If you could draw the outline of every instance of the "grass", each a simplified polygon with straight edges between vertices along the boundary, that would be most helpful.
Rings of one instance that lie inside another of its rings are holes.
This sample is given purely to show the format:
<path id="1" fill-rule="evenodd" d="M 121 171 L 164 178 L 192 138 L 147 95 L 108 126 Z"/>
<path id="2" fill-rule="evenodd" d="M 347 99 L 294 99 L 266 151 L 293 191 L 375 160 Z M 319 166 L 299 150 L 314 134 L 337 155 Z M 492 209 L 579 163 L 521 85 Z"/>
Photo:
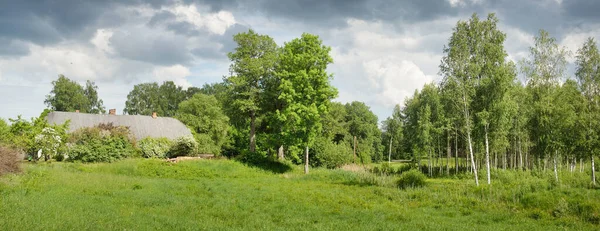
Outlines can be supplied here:
<path id="1" fill-rule="evenodd" d="M 186 230 L 460 230 L 599 230 L 600 191 L 586 188 L 587 175 L 566 173 L 562 175 L 564 183 L 552 182 L 550 173 L 539 176 L 531 173 L 507 172 L 495 172 L 493 186 L 475 187 L 471 179 L 429 179 L 426 187 L 401 190 L 394 186 L 395 176 L 380 176 L 366 172 L 352 172 L 340 170 L 312 169 L 310 175 L 303 175 L 300 166 L 292 166 L 284 172 L 252 167 L 230 160 L 209 160 L 187 161 L 173 164 L 157 160 L 131 159 L 109 164 L 51 163 L 24 164 L 25 173 L 0 177 L 0 230 L 163 230 L 167 229 Z"/>

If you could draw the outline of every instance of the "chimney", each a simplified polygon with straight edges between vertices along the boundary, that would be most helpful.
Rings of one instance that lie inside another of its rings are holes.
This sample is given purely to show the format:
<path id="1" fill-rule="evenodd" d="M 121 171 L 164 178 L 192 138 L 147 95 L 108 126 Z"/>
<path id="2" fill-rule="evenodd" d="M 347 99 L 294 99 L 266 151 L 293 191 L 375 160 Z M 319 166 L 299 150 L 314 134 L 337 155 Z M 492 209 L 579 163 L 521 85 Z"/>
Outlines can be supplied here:
<path id="1" fill-rule="evenodd" d="M 79 110 L 74 111 L 77 113 L 78 113 L 81 111 Z"/>
<path id="2" fill-rule="evenodd" d="M 155 112 L 152 113 L 152 118 L 157 118 L 157 113 Z"/>
<path id="3" fill-rule="evenodd" d="M 116 109 L 109 109 L 109 115 L 116 115 Z"/>

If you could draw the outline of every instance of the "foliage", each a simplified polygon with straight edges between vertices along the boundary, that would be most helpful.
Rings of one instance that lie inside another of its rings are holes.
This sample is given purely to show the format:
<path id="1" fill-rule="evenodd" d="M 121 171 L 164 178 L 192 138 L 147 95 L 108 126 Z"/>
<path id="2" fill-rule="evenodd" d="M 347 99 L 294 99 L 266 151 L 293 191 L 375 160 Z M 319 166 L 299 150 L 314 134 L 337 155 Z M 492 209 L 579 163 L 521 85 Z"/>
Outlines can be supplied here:
<path id="1" fill-rule="evenodd" d="M 20 116 L 15 119 L 10 119 L 11 125 L 9 130 L 8 143 L 9 143 L 16 148 L 24 151 L 28 154 L 33 156 L 35 154 L 43 147 L 38 146 L 35 139 L 44 129 L 49 128 L 53 129 L 55 132 L 61 139 L 62 144 L 66 143 L 68 136 L 67 132 L 69 125 L 69 120 L 63 124 L 50 124 L 46 121 L 46 117 L 50 110 L 46 109 L 37 118 L 33 118 L 29 121 L 24 119 Z M 57 152 L 62 154 L 64 146 L 59 144 Z"/>
<path id="2" fill-rule="evenodd" d="M 327 73 L 326 69 L 329 64 L 333 62 L 330 53 L 331 48 L 323 45 L 321 40 L 318 36 L 304 33 L 301 37 L 286 43 L 282 49 L 279 64 L 276 69 L 276 75 L 279 81 L 277 89 L 281 92 L 277 97 L 285 106 L 275 112 L 277 124 L 281 126 L 279 134 L 287 145 L 294 145 L 311 146 L 318 134 L 322 132 L 321 115 L 328 112 L 330 100 L 337 96 L 337 90 L 330 83 L 331 75 Z"/>
<path id="3" fill-rule="evenodd" d="M 348 127 L 348 132 L 350 135 L 348 143 L 349 147 L 353 147 L 353 136 L 357 137 L 356 153 L 361 163 L 369 163 L 372 161 L 381 161 L 383 158 L 383 147 L 381 144 L 381 132 L 378 127 L 378 118 L 370 109 L 367 105 L 362 102 L 354 101 L 345 105 L 346 116 L 345 120 Z"/>
<path id="4" fill-rule="evenodd" d="M 196 153 L 196 152 L 198 148 L 198 144 L 196 140 L 192 137 L 188 136 L 182 136 L 184 137 L 180 137 L 173 141 L 173 144 L 168 154 L 169 157 L 172 158 L 180 156 L 189 156 Z"/>
<path id="5" fill-rule="evenodd" d="M 221 151 L 221 147 L 225 145 L 228 140 L 229 118 L 223 113 L 215 96 L 205 95 L 201 93 L 198 93 L 191 98 L 181 103 L 175 117 L 190 128 L 193 132 L 197 142 L 200 144 L 201 153 L 209 153 L 217 155 L 220 155 Z"/>
<path id="6" fill-rule="evenodd" d="M 411 188 L 415 188 L 424 187 L 426 184 L 426 178 L 427 178 L 424 174 L 417 170 L 414 170 L 414 169 L 409 171 L 402 173 L 400 177 L 397 181 L 397 187 L 398 187 L 402 189 Z"/>
<path id="7" fill-rule="evenodd" d="M 320 166 L 328 168 L 337 168 L 349 163 L 352 161 L 352 150 L 347 144 L 343 143 L 336 144 L 323 137 L 318 137 L 315 142 L 312 149 L 313 157 L 311 162 L 313 166 Z"/>
<path id="8" fill-rule="evenodd" d="M 0 118 L 0 144 L 7 143 L 11 140 L 10 126 L 4 119 Z"/>
<path id="9" fill-rule="evenodd" d="M 173 142 L 166 138 L 155 138 L 147 137 L 137 142 L 137 144 L 141 151 L 143 157 L 148 158 L 166 158 L 168 153 L 171 148 Z"/>
<path id="10" fill-rule="evenodd" d="M 233 75 L 223 79 L 230 89 L 232 102 L 231 106 L 236 109 L 236 115 L 231 115 L 238 117 L 250 119 L 249 150 L 254 153 L 256 146 L 256 118 L 261 115 L 260 104 L 263 99 L 263 95 L 265 83 L 273 74 L 273 70 L 277 61 L 277 45 L 272 38 L 266 35 L 261 35 L 256 33 L 251 29 L 246 32 L 235 34 L 233 39 L 238 45 L 233 52 L 228 53 L 228 57 L 233 62 L 230 66 L 230 71 Z"/>
<path id="11" fill-rule="evenodd" d="M 127 99 L 125 103 L 124 113 L 131 115 L 151 115 L 154 111 L 160 116 L 170 117 L 175 116 L 180 103 L 192 96 L 198 91 L 196 88 L 191 88 L 186 91 L 180 86 L 175 85 L 174 81 L 166 81 L 159 85 L 157 82 L 147 83 L 143 83 L 135 85 L 132 91 L 128 92 Z"/>
<path id="12" fill-rule="evenodd" d="M 103 105 L 103 101 L 99 99 L 97 91 L 98 88 L 93 81 L 87 81 L 85 87 L 80 85 L 76 82 L 67 78 L 63 75 L 59 75 L 58 79 L 52 82 L 53 88 L 50 93 L 46 98 L 44 102 L 51 110 L 72 112 L 76 110 L 86 113 L 95 113 L 93 114 L 105 113 L 105 109 Z"/>
<path id="13" fill-rule="evenodd" d="M 135 141 L 127 127 L 114 126 L 111 124 L 101 124 L 95 127 L 82 128 L 72 133 L 69 142 L 71 146 L 68 151 L 68 160 L 86 162 L 113 162 L 120 159 L 131 157 L 135 154 Z"/>
<path id="14" fill-rule="evenodd" d="M 15 173 L 20 171 L 21 170 L 19 164 L 19 156 L 20 151 L 14 148 L 0 144 L 0 176 L 1 176 L 8 173 Z"/>

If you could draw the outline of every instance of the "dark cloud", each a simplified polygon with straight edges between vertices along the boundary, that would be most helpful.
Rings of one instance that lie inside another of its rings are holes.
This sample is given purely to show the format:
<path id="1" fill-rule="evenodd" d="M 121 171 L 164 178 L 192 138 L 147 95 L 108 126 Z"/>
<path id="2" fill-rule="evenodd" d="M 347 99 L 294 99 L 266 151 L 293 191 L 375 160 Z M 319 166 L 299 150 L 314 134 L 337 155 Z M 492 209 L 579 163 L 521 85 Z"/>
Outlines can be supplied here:
<path id="1" fill-rule="evenodd" d="M 28 45 L 22 42 L 15 40 L 9 40 L 4 38 L 0 38 L 0 50 L 0 57 L 16 57 L 25 55 L 29 54 L 29 49 Z"/>
<path id="2" fill-rule="evenodd" d="M 187 46 L 187 41 L 184 37 L 169 35 L 158 35 L 155 33 L 149 33 L 146 31 L 136 31 L 132 30 L 127 32 L 119 31 L 114 33 L 110 40 L 111 44 L 119 56 L 129 59 L 151 63 L 159 65 L 189 64 L 193 58 Z"/>

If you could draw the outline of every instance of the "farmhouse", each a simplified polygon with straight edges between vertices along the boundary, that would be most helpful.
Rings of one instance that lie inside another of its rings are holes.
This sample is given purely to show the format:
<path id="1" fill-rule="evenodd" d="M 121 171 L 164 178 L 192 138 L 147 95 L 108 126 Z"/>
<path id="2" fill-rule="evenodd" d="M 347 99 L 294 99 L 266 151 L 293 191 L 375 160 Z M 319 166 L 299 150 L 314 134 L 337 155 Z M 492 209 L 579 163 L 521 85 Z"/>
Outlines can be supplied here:
<path id="1" fill-rule="evenodd" d="M 51 124 L 61 124 L 70 120 L 69 132 L 73 132 L 81 128 L 95 126 L 99 124 L 106 124 L 111 123 L 116 126 L 124 126 L 129 128 L 133 136 L 138 140 L 148 137 L 157 138 L 164 137 L 169 139 L 173 139 L 184 136 L 192 136 L 191 132 L 185 125 L 175 118 L 165 117 L 158 117 L 155 112 L 153 116 L 131 115 L 116 115 L 116 109 L 110 109 L 108 114 L 93 114 L 74 112 L 62 112 L 56 111 L 48 114 L 46 119 Z"/>

